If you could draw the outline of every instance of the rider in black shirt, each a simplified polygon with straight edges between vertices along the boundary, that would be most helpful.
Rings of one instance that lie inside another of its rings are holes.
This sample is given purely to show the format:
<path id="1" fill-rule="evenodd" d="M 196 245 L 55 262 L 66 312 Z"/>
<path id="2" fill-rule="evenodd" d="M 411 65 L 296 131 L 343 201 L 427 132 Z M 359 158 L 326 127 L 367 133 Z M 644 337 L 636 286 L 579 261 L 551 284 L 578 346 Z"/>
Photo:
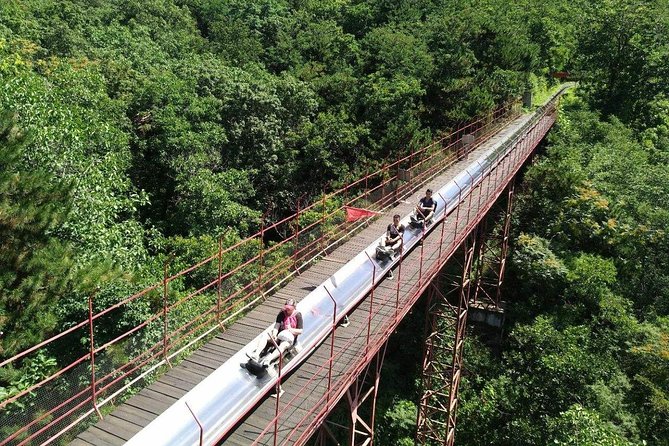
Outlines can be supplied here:
<path id="1" fill-rule="evenodd" d="M 394 252 L 398 252 L 401 247 L 403 243 L 403 235 L 405 228 L 400 222 L 400 214 L 393 215 L 393 223 L 388 225 L 386 235 L 384 241 L 385 246 L 392 248 Z"/>
<path id="2" fill-rule="evenodd" d="M 424 226 L 428 225 L 431 221 L 433 217 L 436 210 L 437 205 L 436 201 L 432 197 L 432 190 L 427 188 L 425 197 L 421 198 L 416 208 L 416 217 L 419 219 L 424 221 Z"/>

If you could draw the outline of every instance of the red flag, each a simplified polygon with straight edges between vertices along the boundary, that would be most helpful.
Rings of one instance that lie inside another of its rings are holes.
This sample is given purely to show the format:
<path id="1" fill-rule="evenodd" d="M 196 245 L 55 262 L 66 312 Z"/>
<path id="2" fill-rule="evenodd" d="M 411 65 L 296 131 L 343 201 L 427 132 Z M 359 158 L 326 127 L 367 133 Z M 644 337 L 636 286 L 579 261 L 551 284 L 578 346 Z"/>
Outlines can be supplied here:
<path id="1" fill-rule="evenodd" d="M 346 220 L 348 222 L 353 222 L 363 218 L 371 217 L 380 214 L 376 212 L 365 209 L 352 207 L 349 206 L 345 206 L 346 212 L 347 213 Z"/>

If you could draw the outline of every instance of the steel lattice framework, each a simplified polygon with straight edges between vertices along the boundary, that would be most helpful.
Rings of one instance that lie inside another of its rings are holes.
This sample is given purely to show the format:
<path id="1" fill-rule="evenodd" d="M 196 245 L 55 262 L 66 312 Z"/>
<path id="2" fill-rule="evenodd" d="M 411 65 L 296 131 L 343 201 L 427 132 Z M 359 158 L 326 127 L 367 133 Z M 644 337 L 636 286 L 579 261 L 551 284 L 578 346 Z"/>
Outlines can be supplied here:
<path id="1" fill-rule="evenodd" d="M 425 331 L 426 346 L 423 357 L 422 390 L 417 421 L 417 443 L 421 445 L 453 445 L 455 441 L 455 428 L 457 419 L 458 391 L 463 371 L 464 344 L 470 305 L 488 311 L 502 312 L 501 290 L 507 256 L 514 184 L 513 179 L 508 186 L 502 212 L 493 208 L 464 241 L 459 251 L 432 283 L 428 291 L 428 308 Z M 490 232 L 488 226 L 494 226 Z"/>
<path id="2" fill-rule="evenodd" d="M 464 342 L 472 281 L 472 268 L 477 247 L 475 231 L 465 239 L 459 252 L 454 257 L 452 266 L 460 271 L 456 274 L 448 274 L 444 272 L 433 281 L 428 291 L 428 313 L 426 317 L 426 347 L 424 352 L 422 382 L 423 394 L 420 401 L 417 423 L 417 443 L 422 445 L 435 444 L 453 444 L 456 424 L 457 390 L 462 374 L 462 366 L 464 350 Z"/>
<path id="3" fill-rule="evenodd" d="M 479 247 L 476 266 L 474 294 L 471 303 L 478 308 L 493 311 L 504 311 L 501 293 L 504 277 L 509 246 L 509 241 L 514 192 L 514 179 L 508 186 L 505 199 L 502 204 L 503 208 L 500 212 L 491 211 L 490 217 L 482 220 L 479 230 Z"/>

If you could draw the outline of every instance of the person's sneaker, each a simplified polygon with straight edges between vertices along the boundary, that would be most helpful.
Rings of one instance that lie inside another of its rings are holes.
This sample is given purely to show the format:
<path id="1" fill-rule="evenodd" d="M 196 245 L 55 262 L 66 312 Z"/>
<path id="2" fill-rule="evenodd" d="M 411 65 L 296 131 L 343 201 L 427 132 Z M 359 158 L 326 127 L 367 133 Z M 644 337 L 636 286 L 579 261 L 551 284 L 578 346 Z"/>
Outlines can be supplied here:
<path id="1" fill-rule="evenodd" d="M 275 398 L 280 397 L 284 394 L 284 390 L 280 387 L 279 389 L 279 393 L 273 393 L 272 392 L 271 397 Z"/>
<path id="2" fill-rule="evenodd" d="M 340 327 L 344 327 L 343 328 L 347 327 L 350 323 L 350 321 L 347 315 L 345 315 L 340 324 Z"/>
<path id="3" fill-rule="evenodd" d="M 394 275 L 392 270 L 390 270 L 388 274 L 387 278 L 391 280 L 394 279 Z"/>

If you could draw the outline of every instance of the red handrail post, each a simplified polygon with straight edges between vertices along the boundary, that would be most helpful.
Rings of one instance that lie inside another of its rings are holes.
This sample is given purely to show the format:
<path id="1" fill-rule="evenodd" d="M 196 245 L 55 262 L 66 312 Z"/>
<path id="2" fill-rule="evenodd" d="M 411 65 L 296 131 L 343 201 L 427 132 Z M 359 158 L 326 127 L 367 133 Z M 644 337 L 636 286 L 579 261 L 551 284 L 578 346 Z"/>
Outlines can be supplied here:
<path id="1" fill-rule="evenodd" d="M 467 218 L 467 225 L 469 225 L 471 220 L 471 205 L 472 197 L 474 190 L 474 188 L 478 185 L 474 184 L 474 178 L 468 170 L 464 170 L 468 175 L 470 179 L 470 185 L 467 193 L 468 197 Z"/>
<path id="2" fill-rule="evenodd" d="M 189 402 L 185 402 L 185 404 L 188 409 L 198 425 L 200 431 L 199 440 L 199 445 L 202 446 L 203 444 L 203 434 L 204 430 L 203 426 L 198 418 L 188 403 Z"/>
<path id="3" fill-rule="evenodd" d="M 367 355 L 369 347 L 370 336 L 371 330 L 371 322 L 373 311 L 374 296 L 375 286 L 375 282 L 376 264 L 365 250 L 365 253 L 373 267 L 372 284 L 372 288 L 370 294 L 370 306 L 368 318 L 367 331 L 366 343 L 365 350 L 365 354 Z"/>
<path id="4" fill-rule="evenodd" d="M 279 408 L 280 403 L 281 389 L 282 372 L 283 360 L 283 353 L 279 350 L 279 345 L 273 337 L 270 337 L 270 341 L 274 344 L 275 348 L 279 351 L 279 359 L 278 376 L 276 385 L 275 389 L 276 395 L 275 414 L 274 421 L 274 433 L 273 446 L 277 446 L 278 432 Z"/>
<path id="5" fill-rule="evenodd" d="M 381 196 L 380 201 L 381 207 L 385 206 L 385 199 L 386 183 L 385 179 L 386 175 L 389 170 L 389 168 L 388 164 L 384 163 L 381 170 Z"/>
<path id="6" fill-rule="evenodd" d="M 299 250 L 299 242 L 300 224 L 299 220 L 301 211 L 300 206 L 301 208 L 301 202 L 302 196 L 297 201 L 297 210 L 295 216 L 295 228 L 293 237 L 294 239 L 293 265 L 293 269 L 297 272 L 297 254 Z"/>
<path id="7" fill-rule="evenodd" d="M 364 195 L 365 199 L 367 199 L 368 191 L 369 170 L 369 168 L 368 167 L 365 172 L 365 178 Z"/>
<path id="8" fill-rule="evenodd" d="M 483 195 L 484 182 L 487 178 L 487 186 L 485 187 L 489 187 L 490 181 L 490 177 L 489 172 L 484 178 L 485 170 L 482 169 L 481 172 L 481 180 L 480 180 L 478 189 L 479 191 L 479 195 L 477 203 L 477 212 L 476 217 L 477 217 L 482 213 L 481 202 L 481 198 Z M 481 165 L 477 160 L 477 164 Z"/>
<path id="9" fill-rule="evenodd" d="M 426 229 L 427 221 L 423 220 L 423 226 L 421 234 L 421 243 L 420 247 L 421 249 L 420 253 L 419 268 L 418 285 L 420 288 L 422 281 L 423 262 L 424 256 L 424 244 L 426 233 Z"/>
<path id="10" fill-rule="evenodd" d="M 395 316 L 396 321 L 399 314 L 399 302 L 400 286 L 402 275 L 402 271 L 403 255 L 401 254 L 404 248 L 403 243 L 400 248 L 400 256 L 398 266 L 398 270 L 396 290 L 396 297 Z"/>
<path id="11" fill-rule="evenodd" d="M 398 195 L 398 186 L 400 178 L 399 171 L 402 159 L 402 155 L 398 153 L 397 158 L 397 159 L 394 164 L 395 165 L 394 174 L 394 178 L 392 181 L 394 185 L 393 190 L 393 202 L 395 203 L 399 200 Z"/>
<path id="12" fill-rule="evenodd" d="M 344 193 L 344 201 L 343 203 L 345 206 L 350 204 L 348 200 L 348 192 L 350 184 L 351 183 L 347 180 L 349 179 L 345 179 L 346 182 L 343 193 Z"/>
<path id="13" fill-rule="evenodd" d="M 172 367 L 168 357 L 168 300 L 168 293 L 169 281 L 168 270 L 171 257 L 164 263 L 163 291 L 163 357 L 167 364 Z"/>
<path id="14" fill-rule="evenodd" d="M 442 193 L 437 192 L 437 193 L 444 203 L 445 208 L 444 209 L 444 217 L 442 220 L 442 225 L 440 239 L 439 245 L 438 256 L 439 261 L 441 259 L 442 251 L 444 236 L 444 232 L 446 224 L 446 217 L 447 219 L 446 210 L 446 206 L 447 204 L 445 198 L 440 194 Z"/>
<path id="15" fill-rule="evenodd" d="M 327 242 L 327 236 L 325 231 L 326 225 L 326 202 L 325 185 L 322 191 L 322 206 L 321 229 L 321 239 L 320 243 L 321 245 L 319 251 L 324 251 L 327 247 L 328 243 Z M 325 251 L 323 254 L 326 255 Z"/>
<path id="16" fill-rule="evenodd" d="M 94 408 L 96 412 L 100 419 L 103 418 L 101 413 L 98 407 L 96 397 L 96 385 L 95 362 L 94 330 L 93 325 L 93 296 L 96 294 L 94 293 L 89 296 L 88 301 L 88 311 L 90 342 L 90 355 L 91 377 L 91 401 Z"/>
<path id="17" fill-rule="evenodd" d="M 217 256 L 218 258 L 218 270 L 217 293 L 217 307 L 216 314 L 217 322 L 220 327 L 221 323 L 220 321 L 221 311 L 222 289 L 222 236 L 219 236 L 218 241 L 218 252 Z"/>
<path id="18" fill-rule="evenodd" d="M 330 353 L 329 362 L 327 396 L 327 408 L 329 409 L 330 405 L 330 401 L 331 395 L 330 395 L 332 380 L 332 368 L 334 357 L 334 347 L 336 327 L 337 307 L 337 303 L 327 287 L 325 285 L 324 288 L 333 303 L 333 316 L 331 336 L 331 349 Z"/>
<path id="19" fill-rule="evenodd" d="M 463 192 L 462 188 L 454 179 L 454 183 L 458 188 L 459 189 L 458 196 L 458 204 L 456 208 L 456 214 L 454 230 L 453 235 L 453 241 L 456 241 L 457 237 L 458 226 L 460 222 L 460 213 L 461 205 L 463 202 L 462 192 Z"/>
<path id="20" fill-rule="evenodd" d="M 264 247 L 265 220 L 267 216 L 269 211 L 266 211 L 263 215 L 261 219 L 260 238 L 259 237 L 260 244 L 258 258 L 259 256 L 258 286 L 257 284 L 258 289 L 257 290 L 258 294 L 264 295 L 263 289 L 264 285 L 262 281 L 263 279 L 264 262 L 265 246 Z"/>

